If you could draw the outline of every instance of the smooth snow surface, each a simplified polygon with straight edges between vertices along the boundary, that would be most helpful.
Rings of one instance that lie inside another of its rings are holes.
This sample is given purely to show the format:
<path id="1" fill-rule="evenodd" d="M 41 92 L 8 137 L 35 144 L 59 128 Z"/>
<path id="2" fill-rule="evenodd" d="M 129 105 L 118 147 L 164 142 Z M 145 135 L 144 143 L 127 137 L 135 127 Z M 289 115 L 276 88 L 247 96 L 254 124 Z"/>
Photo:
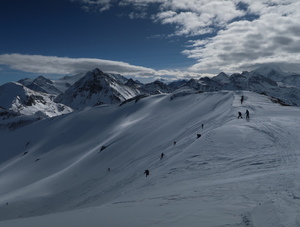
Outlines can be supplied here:
<path id="1" fill-rule="evenodd" d="M 14 131 L 0 131 L 1 144 L 0 161 L 0 227 L 40 227 L 124 226 L 132 227 L 149 226 L 153 227 L 166 226 L 179 227 L 186 226 L 221 227 L 254 226 L 261 227 L 276 226 L 289 227 L 300 226 L 300 171 L 299 167 L 300 143 L 300 109 L 296 107 L 285 107 L 270 101 L 268 97 L 250 92 L 216 92 L 195 94 L 183 91 L 174 94 L 164 94 L 146 97 L 136 102 L 132 101 L 121 106 L 111 105 L 88 108 L 65 115 L 43 120 Z M 250 122 L 245 119 L 246 108 L 250 111 Z M 237 119 L 238 110 L 243 113 L 243 119 Z M 144 169 L 150 170 L 150 176 L 145 178 Z M 245 97 L 244 103 L 240 104 L 241 94 Z M 160 159 L 162 151 L 166 157 Z M 197 133 L 202 136 L 197 139 Z"/>

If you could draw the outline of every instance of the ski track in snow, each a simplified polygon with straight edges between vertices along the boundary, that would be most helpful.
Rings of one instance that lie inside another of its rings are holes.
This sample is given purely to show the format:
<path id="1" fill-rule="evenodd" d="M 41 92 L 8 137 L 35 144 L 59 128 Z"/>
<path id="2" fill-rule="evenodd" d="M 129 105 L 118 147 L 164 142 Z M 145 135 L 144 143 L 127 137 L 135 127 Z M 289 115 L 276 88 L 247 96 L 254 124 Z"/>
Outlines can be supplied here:
<path id="1" fill-rule="evenodd" d="M 105 133 L 101 133 L 94 123 L 87 120 L 85 128 L 96 127 L 87 132 L 85 144 L 70 143 L 69 157 L 73 154 L 72 161 L 60 161 L 59 157 L 64 155 L 64 142 L 52 154 L 49 150 L 38 163 L 28 166 L 25 161 L 32 156 L 14 158 L 0 166 L 0 180 L 14 176 L 19 177 L 19 172 L 28 167 L 28 182 L 19 188 L 13 181 L 7 181 L 7 188 L 11 187 L 11 191 L 0 195 L 0 220 L 49 214 L 41 217 L 0 222 L 0 226 L 38 226 L 39 220 L 44 220 L 46 226 L 81 226 L 79 217 L 93 220 L 89 226 L 132 226 L 203 226 L 207 227 L 262 226 L 300 226 L 300 185 L 299 156 L 300 112 L 298 108 L 290 107 L 282 107 L 269 101 L 266 97 L 250 92 L 199 93 L 170 100 L 168 95 L 160 95 L 143 99 L 136 103 L 129 103 L 119 108 L 120 114 L 111 115 L 109 107 L 92 109 L 86 113 L 99 117 L 100 124 Z M 39 148 L 47 149 L 49 142 L 32 148 L 30 155 L 39 155 Z M 250 120 L 237 119 L 238 110 L 244 114 L 247 108 L 250 112 Z M 49 172 L 45 171 L 41 163 L 50 164 L 50 159 L 59 165 L 49 167 Z M 53 127 L 64 127 L 64 120 L 57 123 L 53 122 Z M 70 114 L 80 122 L 81 112 Z M 146 178 L 143 174 L 144 169 L 150 169 L 150 176 Z M 240 103 L 241 94 L 245 96 L 244 104 Z M 166 155 L 161 161 L 159 158 L 162 152 Z M 8 150 L 11 145 L 8 143 L 4 145 Z M 99 151 L 102 146 L 107 146 L 103 151 Z M 111 171 L 107 173 L 107 167 L 112 167 Z M 53 212 L 67 212 L 52 215 Z M 114 218 L 108 213 L 115 213 Z M 54 221 L 56 216 L 60 222 Z M 4 205 L 7 200 L 10 205 Z M 201 138 L 196 137 L 199 132 Z"/>

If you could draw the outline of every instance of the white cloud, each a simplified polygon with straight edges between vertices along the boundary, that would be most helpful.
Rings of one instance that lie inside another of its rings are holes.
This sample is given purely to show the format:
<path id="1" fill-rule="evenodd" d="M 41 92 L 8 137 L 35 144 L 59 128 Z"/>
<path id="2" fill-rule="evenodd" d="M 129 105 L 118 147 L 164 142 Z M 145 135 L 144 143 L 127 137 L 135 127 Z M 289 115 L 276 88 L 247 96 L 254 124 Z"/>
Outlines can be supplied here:
<path id="1" fill-rule="evenodd" d="M 251 21 L 238 21 L 228 24 L 224 30 L 219 31 L 215 37 L 208 39 L 206 43 L 202 41 L 194 40 L 194 46 L 182 52 L 189 57 L 197 59 L 198 63 L 189 68 L 194 71 L 213 69 L 221 71 L 234 72 L 244 70 L 250 70 L 262 64 L 266 64 L 273 63 L 277 64 L 284 69 L 300 72 L 299 62 L 300 58 L 300 9 L 299 3 L 288 4 L 286 1 L 285 5 L 269 6 L 267 4 L 263 10 L 260 6 L 259 8 L 261 12 L 268 12 L 261 15 L 258 19 Z M 197 45 L 198 42 L 203 45 Z"/>
<path id="2" fill-rule="evenodd" d="M 176 32 L 175 30 L 175 35 L 194 35 L 192 36 L 204 34 L 212 32 L 212 30 L 208 25 L 208 20 L 201 20 L 201 19 L 198 14 L 191 12 L 182 12 L 178 13 L 170 11 L 166 12 L 164 12 L 160 14 L 158 14 L 156 19 L 157 21 L 161 21 L 162 24 L 175 24 L 180 26 L 180 29 L 179 26 Z"/>
<path id="3" fill-rule="evenodd" d="M 194 37 L 194 39 L 187 43 L 186 49 L 181 52 L 188 57 L 196 59 L 199 62 L 189 68 L 196 72 L 212 72 L 216 73 L 222 71 L 229 72 L 233 72 L 245 70 L 250 70 L 262 64 L 275 63 L 284 69 L 300 72 L 300 66 L 298 66 L 300 58 L 300 1 L 294 0 L 195 0 L 121 0 L 117 1 L 111 0 L 93 0 L 100 5 L 131 6 L 138 12 L 144 12 L 143 17 L 147 17 L 146 11 L 151 8 L 151 18 L 157 23 L 174 25 L 174 33 L 169 36 L 175 36 Z M 137 14 L 134 12 L 129 15 L 132 18 L 138 18 Z M 92 0 L 80 0 L 88 4 Z M 153 6 L 156 6 L 156 11 L 153 11 Z"/>
<path id="4" fill-rule="evenodd" d="M 115 0 L 71 0 L 69 1 L 76 2 L 81 2 L 83 4 L 82 9 L 85 9 L 83 10 L 87 11 L 98 9 L 101 12 L 108 10 L 112 7 L 115 2 Z"/>
<path id="5" fill-rule="evenodd" d="M 137 12 L 139 13 L 135 12 L 132 12 L 128 14 L 129 18 L 132 19 L 143 19 L 147 17 L 147 13 L 145 12 Z"/>
<path id="6" fill-rule="evenodd" d="M 150 68 L 132 65 L 124 62 L 98 59 L 86 58 L 73 58 L 50 56 L 32 55 L 10 54 L 4 54 L 0 56 L 0 65 L 6 65 L 13 69 L 18 70 L 25 72 L 43 74 L 57 74 L 61 75 L 74 74 L 91 70 L 95 68 L 98 68 L 103 71 L 109 73 L 118 73 L 126 76 L 138 78 L 154 78 L 158 76 L 163 77 L 165 76 L 172 77 L 175 79 L 190 78 L 200 78 L 201 74 L 193 72 L 178 70 L 155 70 Z"/>
<path id="7" fill-rule="evenodd" d="M 153 7 L 151 7 L 151 12 L 152 16 L 149 16 L 155 21 L 164 24 L 176 24 L 176 29 L 173 35 L 187 35 L 192 36 L 210 33 L 214 31 L 213 27 L 224 27 L 229 22 L 235 18 L 244 16 L 246 12 L 237 8 L 237 4 L 241 1 L 234 0 L 230 1 L 231 0 L 118 0 L 120 1 L 112 0 L 71 0 L 81 2 L 84 6 L 86 8 L 98 6 L 102 10 L 107 10 L 114 6 L 131 6 L 138 12 L 132 12 L 127 15 L 131 18 L 145 18 L 147 15 L 146 10 L 155 4 L 157 10 L 153 12 Z"/>
<path id="8" fill-rule="evenodd" d="M 214 30 L 211 28 L 215 26 L 220 27 L 225 26 L 228 22 L 237 17 L 245 16 L 245 11 L 237 9 L 235 1 L 221 0 L 148 0 L 121 0 L 118 5 L 120 6 L 131 5 L 136 9 L 144 11 L 151 5 L 156 4 L 157 8 L 157 12 L 152 12 L 152 17 L 156 22 L 160 22 L 163 24 L 176 24 L 176 29 L 173 35 L 187 35 L 192 36 L 210 33 Z"/>
<path id="9" fill-rule="evenodd" d="M 39 73 L 52 74 L 68 74 L 75 73 L 83 71 L 90 70 L 96 67 L 100 68 L 104 71 L 118 73 L 118 72 L 129 73 L 134 73 L 139 72 L 150 73 L 154 70 L 144 67 L 136 66 L 123 62 L 106 60 L 89 58 L 73 58 L 50 56 L 32 55 L 10 54 L 4 54 L 0 56 L 0 64 L 9 65 L 11 68 L 27 72 Z"/>
<path id="10" fill-rule="evenodd" d="M 164 24 L 168 23 L 177 25 L 174 34 L 188 36 L 208 33 L 217 32 L 213 37 L 203 39 L 194 39 L 184 52 L 188 57 L 198 59 L 198 63 L 190 67 L 190 70 L 197 72 L 218 72 L 222 71 L 229 72 L 235 72 L 245 70 L 251 70 L 262 64 L 274 63 L 286 70 L 300 72 L 299 59 L 300 61 L 300 1 L 290 0 L 283 1 L 279 0 L 263 0 L 259 1 L 245 0 L 171 0 L 163 2 L 160 11 L 156 15 L 156 20 Z"/>

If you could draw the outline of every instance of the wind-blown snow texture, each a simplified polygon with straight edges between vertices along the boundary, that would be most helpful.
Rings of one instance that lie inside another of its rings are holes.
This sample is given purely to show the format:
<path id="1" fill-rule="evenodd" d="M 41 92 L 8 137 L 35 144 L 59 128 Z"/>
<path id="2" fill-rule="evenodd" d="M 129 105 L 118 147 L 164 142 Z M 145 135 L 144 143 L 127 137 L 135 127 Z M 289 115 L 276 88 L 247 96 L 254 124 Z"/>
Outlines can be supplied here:
<path id="1" fill-rule="evenodd" d="M 131 226 L 265 226 L 300 226 L 300 171 L 299 166 L 300 142 L 300 109 L 296 107 L 282 106 L 271 101 L 268 96 L 246 91 L 223 91 L 204 93 L 197 93 L 182 89 L 172 94 L 163 94 L 150 96 L 121 105 L 103 105 L 74 112 L 70 114 L 42 120 L 14 131 L 0 131 L 1 144 L 0 163 L 0 227 L 50 226 Z M 237 119 L 237 111 L 245 112 L 248 108 L 251 120 Z M 150 169 L 150 176 L 145 178 L 144 169 Z M 241 94 L 245 97 L 244 104 L 240 103 Z M 160 158 L 162 152 L 166 155 L 161 161 Z M 202 136 L 197 139 L 197 133 Z"/>

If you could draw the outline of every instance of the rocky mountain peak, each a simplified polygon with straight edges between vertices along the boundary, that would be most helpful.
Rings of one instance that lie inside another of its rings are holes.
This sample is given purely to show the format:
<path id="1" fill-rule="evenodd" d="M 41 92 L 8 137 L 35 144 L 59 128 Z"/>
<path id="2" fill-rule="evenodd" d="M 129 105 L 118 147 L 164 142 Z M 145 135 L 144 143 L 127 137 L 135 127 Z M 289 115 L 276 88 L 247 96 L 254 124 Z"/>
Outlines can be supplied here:
<path id="1" fill-rule="evenodd" d="M 33 83 L 37 84 L 37 85 L 52 84 L 54 83 L 50 80 L 41 75 L 42 76 L 38 76 L 35 80 L 34 78 Z"/>

